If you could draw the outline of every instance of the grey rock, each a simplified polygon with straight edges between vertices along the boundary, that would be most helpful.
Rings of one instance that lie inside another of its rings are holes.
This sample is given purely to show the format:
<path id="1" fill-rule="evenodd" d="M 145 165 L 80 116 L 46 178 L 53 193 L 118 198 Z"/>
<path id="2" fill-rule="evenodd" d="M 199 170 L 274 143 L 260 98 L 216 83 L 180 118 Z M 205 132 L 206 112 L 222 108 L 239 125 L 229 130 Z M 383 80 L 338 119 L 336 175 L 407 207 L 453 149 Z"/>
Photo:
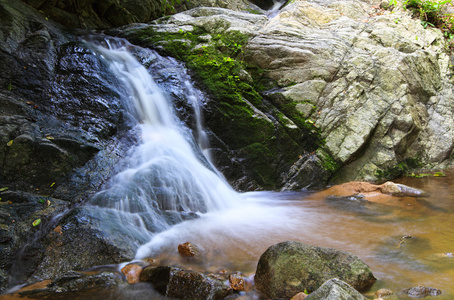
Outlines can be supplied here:
<path id="1" fill-rule="evenodd" d="M 299 242 L 287 241 L 271 246 L 261 256 L 258 263 L 255 278 L 256 288 L 270 298 L 290 298 L 294 295 L 305 290 L 312 292 L 318 289 L 324 282 L 333 278 L 338 278 L 347 283 L 357 290 L 364 290 L 371 286 L 376 280 L 368 266 L 362 262 L 359 258 L 351 254 L 330 248 L 316 247 L 304 244 Z"/>
<path id="2" fill-rule="evenodd" d="M 335 279 L 331 279 L 325 282 L 322 286 L 312 293 L 308 295 L 307 300 L 363 300 L 365 299 L 363 295 L 346 283 L 336 278 Z"/>

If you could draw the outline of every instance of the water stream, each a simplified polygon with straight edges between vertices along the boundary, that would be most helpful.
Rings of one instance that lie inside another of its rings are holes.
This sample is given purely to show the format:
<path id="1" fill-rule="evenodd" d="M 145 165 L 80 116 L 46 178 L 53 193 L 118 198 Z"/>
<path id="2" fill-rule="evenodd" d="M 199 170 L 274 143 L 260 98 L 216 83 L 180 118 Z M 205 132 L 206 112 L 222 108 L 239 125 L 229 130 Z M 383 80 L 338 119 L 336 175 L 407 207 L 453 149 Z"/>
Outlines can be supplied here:
<path id="1" fill-rule="evenodd" d="M 444 294 L 437 299 L 452 299 L 454 295 L 454 259 L 448 254 L 454 251 L 454 232 L 453 227 L 454 197 L 450 180 L 452 173 L 443 178 L 403 178 L 402 183 L 429 191 L 429 196 L 422 198 L 404 197 L 370 207 L 356 209 L 339 207 L 308 192 L 294 192 L 276 193 L 272 192 L 236 193 L 217 172 L 207 156 L 206 140 L 198 141 L 188 136 L 188 131 L 176 117 L 171 105 L 152 78 L 133 56 L 122 48 L 110 50 L 99 48 L 99 52 L 110 62 L 113 70 L 130 87 L 133 106 L 130 114 L 136 116 L 141 138 L 140 143 L 133 149 L 124 169 L 113 178 L 108 188 L 96 196 L 91 202 L 104 209 L 114 210 L 128 229 L 132 228 L 143 237 L 137 247 L 136 258 L 155 257 L 164 264 L 174 264 L 196 270 L 212 272 L 222 269 L 240 271 L 247 275 L 253 275 L 259 257 L 270 245 L 286 240 L 296 240 L 314 245 L 332 247 L 355 253 L 370 266 L 378 280 L 372 291 L 384 286 L 397 291 L 420 284 L 440 288 Z M 177 245 L 189 241 L 200 247 L 202 259 L 193 261 L 181 258 L 177 251 Z M 196 137 L 204 138 L 196 90 L 189 86 L 190 78 L 180 78 L 188 92 L 198 120 Z M 198 217 L 185 220 L 175 225 L 169 223 L 162 212 L 196 213 Z M 412 236 L 409 240 L 402 241 L 403 236 Z"/>
<path id="2" fill-rule="evenodd" d="M 199 91 L 193 87 L 187 74 L 181 71 L 177 78 L 185 92 L 196 117 L 196 125 L 191 130 L 177 118 L 172 104 L 147 70 L 128 50 L 128 44 L 111 42 L 111 48 L 96 46 L 96 51 L 108 61 L 113 72 L 122 80 L 129 91 L 128 113 L 134 121 L 139 141 L 119 167 L 119 171 L 106 186 L 104 190 L 96 195 L 87 206 L 95 215 L 114 224 L 111 233 L 130 236 L 135 242 L 136 258 L 154 257 L 164 265 L 174 265 L 205 272 L 215 272 L 223 269 L 242 272 L 246 276 L 253 276 L 259 256 L 271 245 L 286 240 L 294 240 L 318 246 L 332 247 L 353 253 L 368 264 L 378 279 L 371 292 L 383 287 L 397 291 L 421 284 L 442 289 L 444 293 L 436 299 L 454 299 L 454 257 L 445 254 L 454 252 L 454 190 L 451 179 L 454 173 L 448 172 L 447 177 L 403 178 L 397 182 L 425 190 L 429 193 L 425 198 L 398 197 L 389 202 L 363 208 L 337 206 L 309 192 L 262 192 L 236 193 L 210 163 L 209 150 L 201 122 Z M 144 295 L 136 291 L 145 288 L 142 284 L 120 291 L 109 291 L 108 299 L 139 299 Z M 201 250 L 200 259 L 190 260 L 178 256 L 177 245 L 189 241 Z M 78 299 L 105 299 L 106 295 L 90 294 Z M 256 293 L 250 293 L 244 299 L 260 299 Z M 413 236 L 408 241 L 402 242 L 403 236 Z"/>

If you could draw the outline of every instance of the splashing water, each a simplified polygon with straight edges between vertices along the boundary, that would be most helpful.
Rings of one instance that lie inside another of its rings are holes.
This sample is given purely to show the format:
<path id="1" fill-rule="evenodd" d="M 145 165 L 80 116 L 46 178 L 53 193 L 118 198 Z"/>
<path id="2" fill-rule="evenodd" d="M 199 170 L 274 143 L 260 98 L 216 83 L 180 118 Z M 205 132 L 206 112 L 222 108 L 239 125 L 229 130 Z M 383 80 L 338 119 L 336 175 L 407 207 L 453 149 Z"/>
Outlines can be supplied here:
<path id="1" fill-rule="evenodd" d="M 198 144 L 191 138 L 187 138 L 188 131 L 177 118 L 170 102 L 143 65 L 123 46 L 119 48 L 96 46 L 96 51 L 102 55 L 109 64 L 112 71 L 125 85 L 129 92 L 128 100 L 132 105 L 126 104 L 129 114 L 136 119 L 140 141 L 130 152 L 129 156 L 123 164 L 125 168 L 113 177 L 107 188 L 93 197 L 90 203 L 110 216 L 118 219 L 127 232 L 139 239 L 139 244 L 153 236 L 153 232 L 159 232 L 186 218 L 194 218 L 196 214 L 224 209 L 235 204 L 239 199 L 238 195 L 217 172 L 198 147 L 206 144 L 201 124 L 201 120 L 196 91 L 188 82 L 187 74 L 179 74 L 188 94 L 187 97 L 196 112 Z"/>
<path id="2" fill-rule="evenodd" d="M 222 245 L 229 245 L 230 253 L 235 248 L 237 253 L 243 251 L 245 245 L 269 245 L 280 239 L 282 229 L 288 230 L 306 223 L 303 215 L 309 213 L 302 211 L 295 212 L 293 207 L 269 199 L 264 193 L 237 193 L 231 188 L 203 154 L 206 149 L 206 139 L 201 123 L 198 94 L 191 84 L 187 74 L 178 69 L 180 85 L 186 92 L 186 97 L 194 109 L 197 122 L 196 129 L 197 143 L 192 137 L 188 137 L 188 131 L 177 118 L 170 102 L 143 66 L 123 47 L 112 49 L 97 47 L 97 51 L 109 62 L 112 70 L 125 84 L 130 92 L 129 114 L 136 118 L 140 134 L 140 143 L 132 149 L 123 169 L 111 181 L 106 189 L 98 194 L 89 202 L 102 220 L 110 219 L 115 225 L 111 231 L 132 237 L 136 240 L 136 259 L 164 254 L 175 255 L 178 244 L 191 241 L 203 248 L 215 249 Z M 232 260 L 216 250 L 217 262 Z"/>

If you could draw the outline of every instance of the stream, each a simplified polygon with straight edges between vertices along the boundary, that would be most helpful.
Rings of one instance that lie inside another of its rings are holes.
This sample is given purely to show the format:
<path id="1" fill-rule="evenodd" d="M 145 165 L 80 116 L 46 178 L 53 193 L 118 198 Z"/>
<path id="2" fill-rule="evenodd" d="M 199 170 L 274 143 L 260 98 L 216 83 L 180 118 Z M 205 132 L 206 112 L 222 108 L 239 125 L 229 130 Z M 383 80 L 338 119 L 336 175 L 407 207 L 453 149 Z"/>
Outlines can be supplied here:
<path id="1" fill-rule="evenodd" d="M 259 192 L 237 193 L 229 186 L 210 161 L 209 153 L 199 116 L 193 139 L 190 131 L 178 120 L 165 95 L 140 63 L 120 45 L 110 50 L 99 47 L 97 51 L 111 63 L 112 70 L 131 90 L 129 113 L 137 122 L 137 131 L 141 141 L 129 152 L 130 156 L 121 165 L 122 169 L 85 207 L 120 228 L 133 238 L 137 247 L 136 260 L 151 257 L 158 260 L 162 265 L 174 265 L 205 272 L 216 272 L 222 269 L 241 272 L 247 277 L 253 277 L 259 256 L 271 245 L 282 241 L 293 240 L 317 246 L 332 247 L 355 254 L 368 264 L 378 280 L 366 296 L 383 287 L 398 292 L 403 289 L 419 285 L 432 286 L 442 290 L 442 295 L 436 299 L 454 299 L 454 293 L 454 235 L 454 196 L 452 182 L 453 171 L 446 172 L 447 177 L 402 178 L 395 181 L 428 192 L 427 196 L 419 198 L 405 197 L 395 198 L 391 201 L 365 207 L 336 205 L 317 196 L 316 192 Z M 73 295 L 75 299 L 142 299 L 146 294 L 149 299 L 162 299 L 146 284 L 132 286 L 96 293 Z M 200 257 L 193 260 L 180 257 L 177 250 L 178 245 L 189 241 L 200 249 Z M 190 86 L 184 86 L 189 94 L 195 114 L 201 115 L 197 102 L 198 92 Z M 243 299 L 262 299 L 256 292 L 248 292 Z M 190 80 L 182 73 L 181 82 L 187 84 Z M 175 226 L 175 218 L 180 218 Z"/>

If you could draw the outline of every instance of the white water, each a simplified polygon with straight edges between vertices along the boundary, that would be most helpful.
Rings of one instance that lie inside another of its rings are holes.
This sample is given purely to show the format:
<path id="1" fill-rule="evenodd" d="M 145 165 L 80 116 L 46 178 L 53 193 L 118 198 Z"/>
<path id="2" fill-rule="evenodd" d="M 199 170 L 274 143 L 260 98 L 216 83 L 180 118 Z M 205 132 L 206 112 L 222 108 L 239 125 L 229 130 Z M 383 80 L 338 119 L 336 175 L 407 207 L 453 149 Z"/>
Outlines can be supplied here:
<path id="1" fill-rule="evenodd" d="M 105 190 L 97 194 L 91 202 L 100 219 L 109 219 L 114 225 L 110 231 L 133 237 L 138 241 L 136 255 L 137 259 L 169 253 L 176 254 L 178 244 L 190 241 L 202 248 L 214 249 L 220 245 L 234 244 L 238 249 L 259 244 L 270 245 L 281 238 L 281 230 L 292 231 L 306 223 L 303 216 L 306 212 L 296 211 L 290 206 L 283 205 L 275 200 L 268 200 L 265 194 L 246 193 L 242 194 L 235 192 L 208 162 L 209 158 L 201 157 L 202 150 L 197 151 L 197 145 L 189 143 L 192 139 L 185 136 L 189 130 L 182 126 L 175 114 L 172 105 L 147 71 L 124 47 L 113 49 L 97 47 L 97 51 L 108 61 L 112 70 L 125 84 L 129 92 L 130 114 L 136 117 L 141 141 L 130 151 L 129 156 L 122 165 L 127 166 L 113 178 Z M 201 122 L 198 94 L 184 74 L 180 73 L 179 78 L 181 85 L 187 92 L 187 98 L 194 109 L 197 121 L 196 134 L 199 138 L 197 143 L 202 149 L 206 149 L 206 140 Z M 178 218 L 180 212 L 189 214 L 197 212 L 198 218 L 180 219 L 176 222 L 168 219 Z"/>

